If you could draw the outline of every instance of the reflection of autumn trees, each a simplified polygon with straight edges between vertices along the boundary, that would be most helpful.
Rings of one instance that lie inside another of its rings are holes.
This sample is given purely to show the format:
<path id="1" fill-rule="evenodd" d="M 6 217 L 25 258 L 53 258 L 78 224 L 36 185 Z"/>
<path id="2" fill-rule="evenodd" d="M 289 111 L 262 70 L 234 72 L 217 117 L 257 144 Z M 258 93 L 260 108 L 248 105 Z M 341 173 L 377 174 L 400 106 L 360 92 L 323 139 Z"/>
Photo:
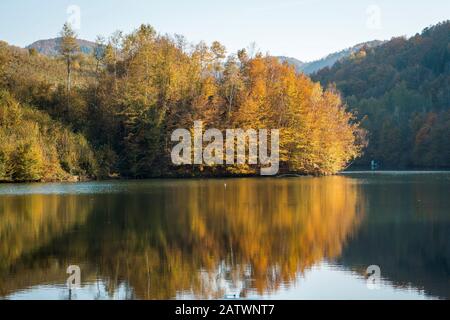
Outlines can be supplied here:
<path id="1" fill-rule="evenodd" d="M 61 264 L 49 255 L 41 255 L 35 256 L 35 252 L 41 248 L 51 244 L 55 238 L 72 230 L 77 226 L 84 224 L 92 209 L 92 204 L 87 196 L 63 195 L 37 195 L 5 196 L 0 196 L 0 297 L 15 290 L 33 285 L 44 283 L 50 280 L 56 280 L 64 282 L 66 277 L 65 270 L 67 263 Z"/>
<path id="2" fill-rule="evenodd" d="M 25 196 L 2 196 L 0 202 L 0 270 L 11 266 L 16 260 L 32 252 L 37 248 L 48 243 L 57 235 L 68 231 L 76 225 L 84 223 L 88 214 L 92 209 L 92 203 L 73 195 L 27 195 Z"/>
<path id="3" fill-rule="evenodd" d="M 54 231 L 52 241 L 41 247 L 37 245 L 33 257 L 33 265 L 38 265 L 37 261 L 55 257 L 62 261 L 78 261 L 97 268 L 97 276 L 108 282 L 111 292 L 120 283 L 127 283 L 137 298 L 151 299 L 172 298 L 182 291 L 200 297 L 220 297 L 224 293 L 219 284 L 221 278 L 235 284 L 240 283 L 244 296 L 247 290 L 256 290 L 260 293 L 276 291 L 281 285 L 290 283 L 296 276 L 307 268 L 325 258 L 333 259 L 339 256 L 346 241 L 352 234 L 359 222 L 363 201 L 356 185 L 349 179 L 341 177 L 328 177 L 319 179 L 258 179 L 190 181 L 169 181 L 164 183 L 150 182 L 143 188 L 134 189 L 133 182 L 127 189 L 131 192 L 111 195 L 96 195 L 93 201 L 79 201 L 80 205 L 92 205 L 92 213 L 78 232 Z M 24 268 L 32 273 L 37 271 L 30 265 Z M 42 219 L 41 224 L 53 224 Z"/>
<path id="4" fill-rule="evenodd" d="M 350 185 L 348 181 L 338 177 L 321 180 L 312 179 L 295 181 L 275 180 L 270 183 L 263 180 L 246 183 L 228 183 L 226 192 L 221 182 L 207 189 L 205 196 L 224 200 L 213 203 L 200 201 L 192 203 L 192 213 L 189 217 L 192 234 L 199 235 L 193 239 L 200 252 L 204 252 L 205 259 L 215 253 L 220 252 L 220 258 L 226 260 L 228 264 L 235 262 L 243 266 L 250 265 L 255 288 L 261 292 L 268 288 L 276 289 L 281 283 L 293 280 L 297 273 L 326 257 L 331 258 L 339 255 L 344 241 L 349 235 L 357 220 L 356 211 L 357 200 L 355 186 Z M 279 275 L 268 284 L 268 275 L 272 275 L 276 270 Z M 202 189 L 193 189 L 200 193 Z M 201 199 L 201 195 L 193 198 Z"/>

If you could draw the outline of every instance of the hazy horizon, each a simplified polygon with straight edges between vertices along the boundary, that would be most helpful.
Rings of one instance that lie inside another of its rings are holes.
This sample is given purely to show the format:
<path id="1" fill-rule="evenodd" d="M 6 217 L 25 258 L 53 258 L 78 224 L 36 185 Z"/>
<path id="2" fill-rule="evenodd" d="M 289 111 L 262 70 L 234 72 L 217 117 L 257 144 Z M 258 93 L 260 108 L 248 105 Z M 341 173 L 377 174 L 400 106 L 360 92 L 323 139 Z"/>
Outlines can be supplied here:
<path id="1" fill-rule="evenodd" d="M 49 0 L 21 2 L 5 0 L 0 3 L 0 39 L 12 45 L 24 47 L 38 40 L 56 38 L 64 22 L 75 19 L 78 25 L 77 32 L 80 39 L 93 41 L 98 34 L 107 37 L 117 29 L 129 33 L 143 23 L 151 24 L 161 34 L 182 34 L 190 43 L 219 41 L 225 45 L 230 54 L 255 42 L 260 51 L 278 56 L 290 56 L 305 62 L 322 58 L 330 54 L 353 46 L 360 43 L 375 40 L 387 40 L 399 36 L 412 36 L 427 27 L 446 20 L 450 17 L 450 2 L 442 0 L 414 3 L 406 1 L 347 1 L 341 4 L 337 1 L 293 0 L 275 2 L 251 0 L 241 4 L 233 0 L 228 2 L 212 3 L 202 0 L 186 3 L 175 0 L 163 2 L 136 0 L 126 3 L 117 0 L 89 2 L 85 0 L 71 1 L 66 0 L 55 3 Z"/>

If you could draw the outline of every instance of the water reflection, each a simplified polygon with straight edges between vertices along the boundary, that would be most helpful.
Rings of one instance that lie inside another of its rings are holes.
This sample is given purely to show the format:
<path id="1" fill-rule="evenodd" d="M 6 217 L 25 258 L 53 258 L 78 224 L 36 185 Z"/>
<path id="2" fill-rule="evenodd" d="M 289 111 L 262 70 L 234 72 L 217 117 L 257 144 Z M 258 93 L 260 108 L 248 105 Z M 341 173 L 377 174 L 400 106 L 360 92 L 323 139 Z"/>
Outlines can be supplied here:
<path id="1" fill-rule="evenodd" d="M 416 286 L 440 297 L 449 297 L 448 290 L 435 291 L 436 280 L 448 274 L 448 245 L 448 216 L 438 211 L 449 203 L 441 201 L 442 195 L 428 200 L 429 192 L 387 182 L 389 194 L 380 189 L 387 184 L 357 176 L 319 178 L 158 181 L 97 183 L 58 185 L 40 185 L 0 188 L 0 297 L 69 299 L 64 287 L 67 265 L 81 265 L 83 289 L 69 298 L 95 299 L 111 298 L 134 299 L 267 297 L 289 291 L 325 260 L 338 267 L 340 272 L 351 272 L 350 278 L 364 284 L 364 269 L 369 265 L 379 263 L 394 287 L 414 285 L 417 268 L 405 265 L 409 271 L 398 275 L 405 260 L 389 262 L 402 254 L 419 264 L 426 258 L 408 251 L 422 248 L 432 257 L 428 264 L 435 269 L 423 270 L 429 278 L 428 282 L 419 281 Z M 405 206 L 405 202 L 417 191 L 423 200 L 421 206 Z M 426 212 L 415 226 L 408 217 L 421 211 Z M 396 202 L 398 192 L 403 192 L 404 198 Z M 440 205 L 429 205 L 437 201 Z"/>
<path id="2" fill-rule="evenodd" d="M 354 270 L 363 270 L 367 265 L 374 264 L 381 266 L 384 277 L 393 281 L 396 287 L 401 288 L 413 287 L 437 298 L 450 299 L 450 199 L 449 195 L 450 179 L 450 173 L 431 172 L 425 173 L 418 172 L 406 174 L 393 172 L 372 176 L 365 174 L 360 175 L 356 174 L 352 177 L 362 178 L 361 182 L 365 183 L 364 193 L 369 195 L 367 205 L 370 210 L 355 236 L 346 247 L 338 261 L 339 263 L 350 267 Z"/>

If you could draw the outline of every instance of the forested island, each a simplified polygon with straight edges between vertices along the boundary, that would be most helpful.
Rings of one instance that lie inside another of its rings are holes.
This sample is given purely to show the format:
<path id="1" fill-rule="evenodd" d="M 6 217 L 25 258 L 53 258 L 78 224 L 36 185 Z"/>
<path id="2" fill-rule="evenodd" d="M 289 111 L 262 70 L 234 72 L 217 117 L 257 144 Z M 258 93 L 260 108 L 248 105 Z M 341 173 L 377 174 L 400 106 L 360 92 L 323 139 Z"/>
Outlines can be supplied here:
<path id="1" fill-rule="evenodd" d="M 0 181 L 59 181 L 84 179 L 218 176 L 254 175 L 259 169 L 253 165 L 215 166 L 174 166 L 170 160 L 171 134 L 176 128 L 192 128 L 194 121 L 203 121 L 208 128 L 280 129 L 280 173 L 320 175 L 335 174 L 352 164 L 367 166 L 372 159 L 392 168 L 450 168 L 450 23 L 446 22 L 425 30 L 411 39 L 396 38 L 375 48 L 362 47 L 359 51 L 310 77 L 296 71 L 294 67 L 274 57 L 244 50 L 229 55 L 219 42 L 191 44 L 183 37 L 158 34 L 150 25 L 143 25 L 131 34 L 117 32 L 107 39 L 99 37 L 91 53 L 81 51 L 74 32 L 67 23 L 61 32 L 59 49 L 56 56 L 47 56 L 32 48 L 21 49 L 0 41 Z"/>

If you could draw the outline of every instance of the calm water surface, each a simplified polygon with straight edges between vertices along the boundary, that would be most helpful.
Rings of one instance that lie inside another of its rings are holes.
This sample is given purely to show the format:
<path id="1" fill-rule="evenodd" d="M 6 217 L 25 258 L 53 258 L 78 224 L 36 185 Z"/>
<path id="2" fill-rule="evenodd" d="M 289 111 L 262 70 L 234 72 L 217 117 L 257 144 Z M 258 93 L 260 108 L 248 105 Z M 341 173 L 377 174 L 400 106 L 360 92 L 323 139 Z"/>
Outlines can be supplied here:
<path id="1" fill-rule="evenodd" d="M 58 184 L 0 185 L 0 299 L 177 299 L 200 298 L 329 299 L 450 299 L 450 173 L 441 172 L 379 173 L 354 172 L 335 177 L 210 180 L 165 180 Z M 65 287 L 68 265 L 78 265 L 81 269 L 81 288 L 70 291 Z M 369 289 L 365 275 L 367 266 L 378 265 L 381 270 L 381 280 L 377 289 Z"/>

